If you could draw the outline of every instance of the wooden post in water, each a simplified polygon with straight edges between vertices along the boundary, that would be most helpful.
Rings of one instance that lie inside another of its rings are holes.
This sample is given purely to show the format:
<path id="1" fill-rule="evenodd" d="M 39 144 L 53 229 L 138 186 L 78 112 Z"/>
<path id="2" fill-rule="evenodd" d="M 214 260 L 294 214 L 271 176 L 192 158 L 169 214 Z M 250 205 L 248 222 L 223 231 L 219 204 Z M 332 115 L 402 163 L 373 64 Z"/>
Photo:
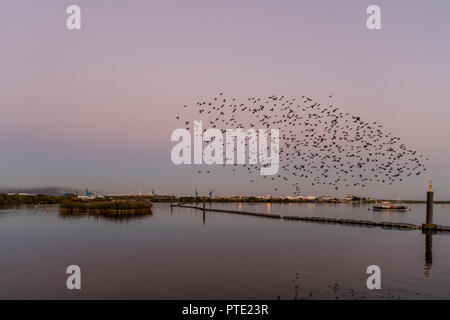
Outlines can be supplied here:
<path id="1" fill-rule="evenodd" d="M 438 227 L 433 223 L 433 213 L 434 197 L 434 193 L 432 190 L 432 183 L 430 180 L 429 186 L 429 190 L 427 193 L 426 215 L 426 223 L 422 225 L 422 228 L 426 230 L 434 230 Z"/>
<path id="2" fill-rule="evenodd" d="M 428 225 L 432 225 L 433 223 L 433 209 L 434 195 L 432 191 L 428 191 L 427 194 L 427 209 L 426 214 L 427 212 L 426 220 L 426 224 Z"/>
<path id="3" fill-rule="evenodd" d="M 202 213 L 203 221 L 203 225 L 205 225 L 206 217 L 205 213 L 207 212 L 205 211 L 206 205 L 206 201 L 204 197 L 203 200 L 203 209 Z"/>

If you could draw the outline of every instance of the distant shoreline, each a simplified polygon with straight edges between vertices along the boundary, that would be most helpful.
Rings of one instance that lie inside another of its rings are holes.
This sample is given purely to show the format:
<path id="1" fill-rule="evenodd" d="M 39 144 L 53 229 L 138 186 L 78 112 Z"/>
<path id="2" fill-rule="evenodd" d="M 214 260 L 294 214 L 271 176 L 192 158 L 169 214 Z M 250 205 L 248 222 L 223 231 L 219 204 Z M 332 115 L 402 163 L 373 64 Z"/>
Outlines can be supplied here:
<path id="1" fill-rule="evenodd" d="M 37 195 L 9 195 L 0 193 L 0 206 L 27 204 L 33 205 L 40 204 L 61 204 L 69 202 L 89 203 L 92 202 L 105 202 L 116 200 L 131 200 L 136 201 L 141 200 L 156 203 L 201 203 L 205 202 L 218 203 L 303 203 L 309 203 L 348 204 L 366 204 L 375 203 L 375 199 L 370 199 L 360 198 L 351 200 L 335 199 L 324 200 L 319 198 L 313 199 L 290 199 L 286 197 L 263 197 L 242 197 L 244 196 L 214 198 L 204 197 L 194 197 L 156 196 L 140 196 L 136 195 L 124 196 L 119 196 L 83 197 L 79 197 L 75 195 L 59 196 Z M 426 200 L 402 200 L 403 203 L 410 204 L 425 204 Z M 450 204 L 450 200 L 445 201 L 435 201 L 434 204 Z M 377 202 L 387 201 L 396 202 L 396 200 L 383 200 L 381 199 Z"/>

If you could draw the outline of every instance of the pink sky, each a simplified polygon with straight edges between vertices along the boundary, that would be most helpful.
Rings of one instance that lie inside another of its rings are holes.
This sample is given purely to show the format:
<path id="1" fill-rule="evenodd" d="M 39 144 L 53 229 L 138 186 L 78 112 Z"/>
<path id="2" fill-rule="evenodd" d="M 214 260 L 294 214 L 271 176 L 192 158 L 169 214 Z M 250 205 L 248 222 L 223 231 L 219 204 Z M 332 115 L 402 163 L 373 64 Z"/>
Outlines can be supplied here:
<path id="1" fill-rule="evenodd" d="M 386 129 L 429 158 L 429 175 L 415 178 L 389 188 L 374 184 L 363 190 L 340 190 L 338 195 L 355 192 L 379 197 L 397 195 L 406 198 L 422 198 L 429 179 L 433 179 L 438 198 L 450 199 L 449 149 L 445 142 L 450 135 L 449 44 L 450 24 L 447 15 L 450 5 L 449 1 L 435 1 L 431 4 L 415 1 L 377 1 L 382 8 L 383 30 L 369 31 L 365 26 L 365 9 L 373 2 L 295 1 L 190 1 L 77 1 L 82 10 L 82 31 L 68 31 L 65 27 L 65 9 L 72 1 L 41 1 L 39 6 L 20 0 L 4 0 L 0 5 L 0 37 L 2 41 L 0 69 L 0 147 L 3 153 L 0 168 L 0 186 L 24 187 L 47 186 L 89 187 L 102 192 L 137 192 L 138 187 L 147 192 L 152 188 L 159 192 L 192 193 L 194 185 L 205 193 L 213 186 L 221 193 L 267 193 L 272 189 L 262 184 L 249 190 L 248 179 L 229 175 L 221 168 L 210 177 L 198 179 L 195 168 L 176 167 L 170 163 L 170 134 L 177 126 L 175 117 L 182 106 L 224 92 L 229 96 L 246 97 L 265 97 L 275 94 L 297 97 L 306 94 L 320 101 L 333 94 L 335 103 L 340 109 L 383 124 Z M 305 193 L 335 195 L 332 190 L 311 187 L 305 180 Z M 289 191 L 280 187 L 280 194 Z"/>

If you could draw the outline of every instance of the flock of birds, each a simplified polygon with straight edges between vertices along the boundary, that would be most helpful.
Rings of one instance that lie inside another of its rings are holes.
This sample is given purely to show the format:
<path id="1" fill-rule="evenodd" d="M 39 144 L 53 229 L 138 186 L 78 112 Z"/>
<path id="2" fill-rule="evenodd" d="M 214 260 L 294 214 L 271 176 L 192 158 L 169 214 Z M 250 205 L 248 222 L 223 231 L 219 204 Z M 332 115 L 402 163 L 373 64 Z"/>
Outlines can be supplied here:
<path id="1" fill-rule="evenodd" d="M 244 164 L 244 166 L 250 175 L 250 182 L 254 183 L 258 177 L 274 181 L 274 191 L 278 190 L 279 182 L 292 184 L 294 195 L 301 195 L 303 183 L 310 183 L 314 186 L 327 185 L 337 190 L 344 187 L 362 187 L 375 182 L 391 185 L 408 177 L 422 174 L 427 170 L 424 163 L 426 159 L 416 151 L 409 148 L 397 137 L 383 130 L 382 125 L 376 122 L 366 122 L 360 117 L 341 110 L 331 104 L 323 105 L 306 96 L 299 99 L 273 95 L 266 98 L 251 97 L 243 101 L 233 98 L 226 98 L 222 93 L 209 100 L 197 102 L 194 108 L 184 105 L 182 114 L 175 116 L 187 130 L 192 129 L 194 120 L 202 120 L 204 129 L 217 128 L 223 132 L 227 129 L 280 129 L 280 160 L 278 173 L 273 176 L 259 176 L 259 165 Z M 211 173 L 211 169 L 207 171 L 198 171 L 199 174 Z M 225 141 L 224 151 L 231 142 Z M 247 151 L 249 147 L 247 139 L 245 147 Z"/>

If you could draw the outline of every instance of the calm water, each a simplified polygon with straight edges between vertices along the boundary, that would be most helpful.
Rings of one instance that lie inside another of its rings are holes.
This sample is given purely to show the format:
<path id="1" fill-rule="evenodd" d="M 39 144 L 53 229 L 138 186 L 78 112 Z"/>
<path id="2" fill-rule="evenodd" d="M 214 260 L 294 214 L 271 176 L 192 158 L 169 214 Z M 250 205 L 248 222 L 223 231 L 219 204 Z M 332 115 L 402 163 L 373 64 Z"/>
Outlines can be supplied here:
<path id="1" fill-rule="evenodd" d="M 398 299 L 415 298 L 435 299 L 450 298 L 450 235 L 440 234 L 429 237 L 428 259 L 426 259 L 426 236 L 419 231 L 402 231 L 277 220 L 218 213 L 205 213 L 191 209 L 175 208 L 171 210 L 168 204 L 155 204 L 153 215 L 142 218 L 122 221 L 90 217 L 67 218 L 60 215 L 56 207 L 24 207 L 0 211 L 0 299 L 25 298 L 81 298 L 203 299 L 345 299 Z M 365 206 L 345 204 L 291 204 L 287 205 L 241 204 L 241 210 L 275 213 L 285 215 L 317 216 L 406 222 L 420 224 L 424 221 L 425 205 L 411 205 L 411 212 L 374 213 Z M 82 291 L 70 291 L 66 289 L 66 267 L 73 264 L 80 265 L 82 272 Z M 366 288 L 366 267 L 373 264 L 380 265 L 382 273 L 382 290 L 372 292 Z M 450 206 L 435 205 L 435 223 L 450 225 Z M 216 207 L 239 209 L 239 204 L 212 204 Z"/>

